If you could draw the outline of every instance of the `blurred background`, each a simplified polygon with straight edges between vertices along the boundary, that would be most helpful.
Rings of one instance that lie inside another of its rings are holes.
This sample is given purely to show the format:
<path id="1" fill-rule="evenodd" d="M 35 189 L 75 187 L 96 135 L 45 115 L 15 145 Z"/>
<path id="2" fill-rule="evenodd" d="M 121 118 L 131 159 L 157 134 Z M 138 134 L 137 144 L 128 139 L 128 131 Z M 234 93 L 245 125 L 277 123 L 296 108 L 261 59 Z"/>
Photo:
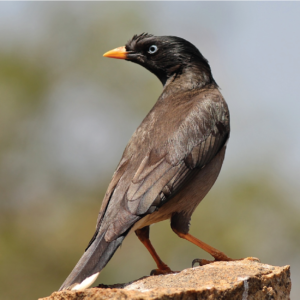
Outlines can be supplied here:
<path id="1" fill-rule="evenodd" d="M 193 215 L 191 233 L 232 257 L 256 256 L 264 263 L 280 266 L 291 265 L 292 283 L 292 299 L 296 299 L 300 292 L 300 261 L 299 257 L 300 237 L 299 198 L 300 156 L 299 119 L 300 47 L 300 2 L 130 2 L 66 3 L 0 2 L 0 286 L 0 299 L 34 299 L 47 296 L 59 288 L 82 254 L 94 232 L 98 211 L 107 186 L 131 135 L 155 102 L 162 90 L 161 83 L 149 72 L 137 65 L 124 61 L 103 58 L 102 53 L 124 44 L 135 34 L 147 32 L 157 35 L 173 35 L 182 37 L 195 44 L 209 61 L 215 78 L 230 108 L 232 130 L 224 165 L 217 183 Z M 149 274 L 156 265 L 144 247 L 132 234 L 125 241 L 99 277 L 96 283 L 112 284 L 130 281 Z M 175 235 L 166 221 L 151 227 L 151 240 L 162 258 L 174 271 L 189 268 L 194 258 L 210 258 L 205 252 Z"/>

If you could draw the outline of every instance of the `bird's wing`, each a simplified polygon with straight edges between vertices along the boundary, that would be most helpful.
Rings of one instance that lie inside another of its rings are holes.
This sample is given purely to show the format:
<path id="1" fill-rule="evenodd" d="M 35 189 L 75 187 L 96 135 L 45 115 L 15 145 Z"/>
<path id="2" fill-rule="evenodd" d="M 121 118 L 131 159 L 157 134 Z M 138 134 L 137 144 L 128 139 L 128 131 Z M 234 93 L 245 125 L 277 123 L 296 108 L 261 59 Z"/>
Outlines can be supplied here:
<path id="1" fill-rule="evenodd" d="M 224 145 L 229 135 L 229 126 L 227 110 L 222 107 L 222 102 L 216 102 L 208 100 L 200 102 L 185 119 L 169 139 L 164 152 L 166 156 L 161 156 L 156 154 L 163 152 L 156 149 L 152 149 L 149 154 L 145 157 L 137 170 L 127 191 L 126 196 L 126 201 L 129 211 L 133 214 L 138 215 L 142 215 L 153 212 L 156 208 L 161 206 L 169 200 L 180 188 L 186 179 L 195 174 L 194 170 L 202 168 L 211 161 Z"/>
<path id="2" fill-rule="evenodd" d="M 160 207 L 175 195 L 187 179 L 193 177 L 196 169 L 200 169 L 210 162 L 224 145 L 229 137 L 229 115 L 226 103 L 220 95 L 209 98 L 201 98 L 183 118 L 178 127 L 174 129 L 162 143 L 153 146 L 137 165 L 138 153 L 127 154 L 125 149 L 123 157 L 112 179 L 102 205 L 98 218 L 96 236 L 102 223 L 106 225 L 106 230 L 105 240 L 111 241 L 124 232 L 135 222 L 146 214 L 152 213 L 155 209 Z"/>

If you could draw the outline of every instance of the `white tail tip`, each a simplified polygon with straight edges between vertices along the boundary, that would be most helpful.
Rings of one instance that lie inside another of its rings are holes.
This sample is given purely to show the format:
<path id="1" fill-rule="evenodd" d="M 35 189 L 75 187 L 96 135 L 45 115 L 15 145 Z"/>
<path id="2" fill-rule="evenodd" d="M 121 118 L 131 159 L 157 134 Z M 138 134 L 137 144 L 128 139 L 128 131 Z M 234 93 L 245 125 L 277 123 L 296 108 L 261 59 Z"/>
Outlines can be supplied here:
<path id="1" fill-rule="evenodd" d="M 94 283 L 98 276 L 100 272 L 98 272 L 94 274 L 89 277 L 88 277 L 81 282 L 81 283 L 74 286 L 71 290 L 73 290 L 80 291 L 85 289 L 89 287 Z"/>

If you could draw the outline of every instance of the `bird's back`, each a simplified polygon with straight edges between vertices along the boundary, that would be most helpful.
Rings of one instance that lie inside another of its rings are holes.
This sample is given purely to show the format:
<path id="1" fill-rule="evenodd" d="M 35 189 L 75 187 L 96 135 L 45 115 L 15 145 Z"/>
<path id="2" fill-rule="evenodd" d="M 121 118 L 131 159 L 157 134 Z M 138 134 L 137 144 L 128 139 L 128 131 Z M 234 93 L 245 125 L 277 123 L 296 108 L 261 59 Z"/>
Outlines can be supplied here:
<path id="1" fill-rule="evenodd" d="M 140 210 L 138 214 L 138 201 L 145 201 L 149 207 L 161 191 L 153 187 L 163 173 L 173 170 L 174 175 L 182 164 L 184 168 L 188 163 L 190 168 L 195 168 L 199 162 L 193 162 L 192 153 L 193 149 L 211 135 L 220 137 L 215 145 L 215 150 L 210 157 L 206 156 L 199 166 L 201 168 L 212 159 L 225 143 L 229 135 L 229 112 L 225 101 L 217 88 L 210 87 L 208 88 L 168 95 L 168 97 L 160 97 L 155 105 L 134 133 L 125 150 L 104 199 L 98 220 L 98 228 L 101 232 L 100 223 L 105 231 L 109 227 L 106 237 L 109 241 L 119 234 L 129 229 L 131 225 L 147 212 Z M 106 213 L 102 220 L 103 212 Z M 160 173 L 158 166 L 162 169 Z M 148 198 L 145 200 L 146 194 Z"/>

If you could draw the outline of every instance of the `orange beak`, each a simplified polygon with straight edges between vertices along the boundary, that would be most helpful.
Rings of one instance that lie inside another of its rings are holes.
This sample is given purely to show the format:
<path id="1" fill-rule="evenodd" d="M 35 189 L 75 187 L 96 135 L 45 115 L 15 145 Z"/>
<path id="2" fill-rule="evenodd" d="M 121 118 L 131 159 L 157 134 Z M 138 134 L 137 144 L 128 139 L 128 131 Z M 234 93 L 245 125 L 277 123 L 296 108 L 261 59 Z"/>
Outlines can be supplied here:
<path id="1" fill-rule="evenodd" d="M 125 46 L 121 46 L 123 47 L 119 47 L 109 51 L 104 54 L 103 56 L 106 57 L 120 59 L 126 59 L 127 57 L 127 53 L 129 52 L 126 52 Z"/>

